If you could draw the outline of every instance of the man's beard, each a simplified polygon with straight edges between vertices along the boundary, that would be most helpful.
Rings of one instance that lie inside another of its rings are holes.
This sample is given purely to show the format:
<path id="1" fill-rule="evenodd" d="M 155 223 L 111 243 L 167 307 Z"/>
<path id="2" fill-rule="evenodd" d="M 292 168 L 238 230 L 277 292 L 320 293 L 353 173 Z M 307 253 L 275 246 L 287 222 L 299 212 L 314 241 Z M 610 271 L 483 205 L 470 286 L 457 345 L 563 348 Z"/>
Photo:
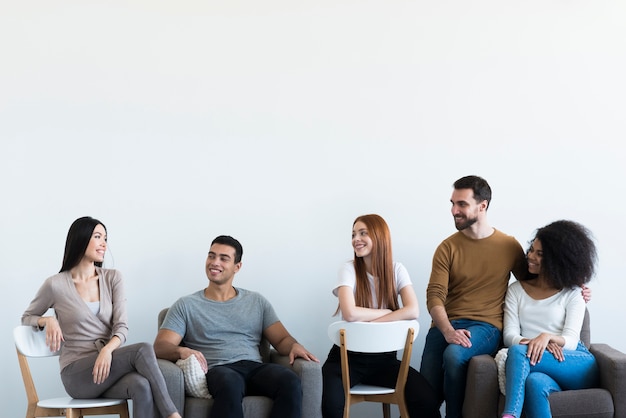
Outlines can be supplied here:
<path id="1" fill-rule="evenodd" d="M 471 218 L 458 218 L 454 218 L 455 222 L 455 226 L 459 232 L 460 231 L 461 231 L 468 228 L 477 222 L 478 218 L 477 217 Z"/>

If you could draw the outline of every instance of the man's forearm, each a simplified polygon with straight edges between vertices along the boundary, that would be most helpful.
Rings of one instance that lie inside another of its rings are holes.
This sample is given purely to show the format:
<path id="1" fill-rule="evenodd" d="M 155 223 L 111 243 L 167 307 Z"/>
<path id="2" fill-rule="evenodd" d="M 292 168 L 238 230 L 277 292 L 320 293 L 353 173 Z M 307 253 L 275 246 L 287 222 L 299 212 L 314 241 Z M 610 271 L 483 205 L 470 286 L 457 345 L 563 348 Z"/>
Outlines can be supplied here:
<path id="1" fill-rule="evenodd" d="M 444 307 L 440 305 L 433 307 L 430 312 L 431 317 L 436 327 L 444 334 L 454 329 L 449 319 L 446 311 Z"/>
<path id="2" fill-rule="evenodd" d="M 177 346 L 168 342 L 155 341 L 154 348 L 155 354 L 157 358 L 165 359 L 170 361 L 175 362 L 181 358 L 180 350 L 180 346 Z"/>
<path id="3" fill-rule="evenodd" d="M 278 343 L 276 347 L 275 347 L 279 354 L 284 355 L 288 355 L 291 351 L 294 344 L 298 344 L 297 340 L 291 336 L 288 336 L 283 339 Z"/>

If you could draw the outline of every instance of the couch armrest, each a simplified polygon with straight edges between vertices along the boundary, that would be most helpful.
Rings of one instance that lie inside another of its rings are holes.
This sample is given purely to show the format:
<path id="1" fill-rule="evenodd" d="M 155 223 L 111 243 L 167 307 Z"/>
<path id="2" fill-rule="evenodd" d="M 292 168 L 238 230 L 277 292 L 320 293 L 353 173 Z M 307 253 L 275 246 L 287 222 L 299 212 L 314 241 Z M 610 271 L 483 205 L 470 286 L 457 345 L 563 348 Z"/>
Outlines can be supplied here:
<path id="1" fill-rule="evenodd" d="M 321 418 L 322 382 L 321 364 L 316 362 L 297 358 L 292 366 L 289 363 L 289 357 L 280 355 L 274 348 L 270 353 L 270 362 L 283 365 L 291 369 L 300 377 L 301 381 L 303 395 L 302 418 Z"/>
<path id="2" fill-rule="evenodd" d="M 157 362 L 165 381 L 168 392 L 179 413 L 184 416 L 185 395 L 184 378 L 181 368 L 171 361 L 162 359 L 157 359 Z"/>
<path id="3" fill-rule="evenodd" d="M 600 369 L 601 387 L 608 390 L 612 394 L 615 411 L 615 418 L 626 418 L 626 398 L 624 395 L 626 392 L 626 354 L 615 349 L 606 344 L 592 344 L 590 350 L 595 357 Z"/>
<path id="4" fill-rule="evenodd" d="M 463 409 L 463 414 L 464 418 L 496 418 L 498 414 L 499 389 L 496 363 L 493 357 L 488 355 L 480 355 L 472 358 L 468 365 L 466 387 Z"/>

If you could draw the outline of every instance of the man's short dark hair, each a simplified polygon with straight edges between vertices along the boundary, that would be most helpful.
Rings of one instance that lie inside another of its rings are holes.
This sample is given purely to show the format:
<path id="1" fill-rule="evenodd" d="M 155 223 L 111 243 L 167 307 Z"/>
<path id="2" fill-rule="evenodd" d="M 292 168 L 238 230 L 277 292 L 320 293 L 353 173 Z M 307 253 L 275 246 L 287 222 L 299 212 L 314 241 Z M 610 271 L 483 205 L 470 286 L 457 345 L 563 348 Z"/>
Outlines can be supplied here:
<path id="1" fill-rule="evenodd" d="M 487 201 L 487 207 L 489 207 L 491 199 L 491 189 L 487 181 L 481 177 L 474 175 L 470 175 L 461 178 L 454 182 L 453 187 L 458 190 L 461 189 L 472 189 L 474 197 L 477 203 L 479 203 L 485 200 Z"/>
<path id="2" fill-rule="evenodd" d="M 235 258 L 234 263 L 238 263 L 241 261 L 243 253 L 243 248 L 239 241 L 234 238 L 230 236 L 224 235 L 220 235 L 214 239 L 211 243 L 211 245 L 216 244 L 226 245 L 231 247 L 235 249 Z"/>

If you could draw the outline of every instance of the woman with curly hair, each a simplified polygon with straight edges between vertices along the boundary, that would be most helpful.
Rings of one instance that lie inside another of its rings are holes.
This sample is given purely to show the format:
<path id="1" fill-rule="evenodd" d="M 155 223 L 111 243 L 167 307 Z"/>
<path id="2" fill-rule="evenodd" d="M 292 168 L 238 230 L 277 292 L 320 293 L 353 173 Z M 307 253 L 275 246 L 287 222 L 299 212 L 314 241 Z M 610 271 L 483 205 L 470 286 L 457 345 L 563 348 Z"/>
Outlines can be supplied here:
<path id="1" fill-rule="evenodd" d="M 333 294 L 338 298 L 339 306 L 337 311 L 345 321 L 382 322 L 417 319 L 419 314 L 418 302 L 408 272 L 402 264 L 393 261 L 389 228 L 384 219 L 377 214 L 361 215 L 354 221 L 352 229 L 352 245 L 354 252 L 354 258 L 343 265 L 339 273 L 339 279 L 333 290 Z M 350 375 L 352 384 L 371 384 L 393 388 L 396 382 L 400 363 L 395 352 L 368 354 L 349 352 Z M 340 348 L 334 344 L 322 369 L 323 382 L 322 410 L 324 418 L 339 418 L 343 416 L 345 401 L 341 373 Z M 405 390 L 405 396 L 410 417 L 439 418 L 439 405 L 429 384 L 417 370 L 410 367 Z"/>
<path id="2" fill-rule="evenodd" d="M 531 278 L 512 283 L 508 289 L 505 304 L 503 337 L 505 346 L 509 347 L 506 362 L 506 399 L 503 418 L 520 418 L 523 408 L 527 416 L 534 418 L 552 417 L 548 398 L 551 393 L 556 391 L 587 388 L 595 385 L 599 378 L 599 371 L 594 357 L 580 340 L 580 334 L 585 313 L 585 302 L 580 295 L 580 289 L 594 276 L 597 257 L 596 248 L 590 232 L 584 226 L 572 221 L 560 220 L 538 229 L 527 253 L 528 268 Z"/>

